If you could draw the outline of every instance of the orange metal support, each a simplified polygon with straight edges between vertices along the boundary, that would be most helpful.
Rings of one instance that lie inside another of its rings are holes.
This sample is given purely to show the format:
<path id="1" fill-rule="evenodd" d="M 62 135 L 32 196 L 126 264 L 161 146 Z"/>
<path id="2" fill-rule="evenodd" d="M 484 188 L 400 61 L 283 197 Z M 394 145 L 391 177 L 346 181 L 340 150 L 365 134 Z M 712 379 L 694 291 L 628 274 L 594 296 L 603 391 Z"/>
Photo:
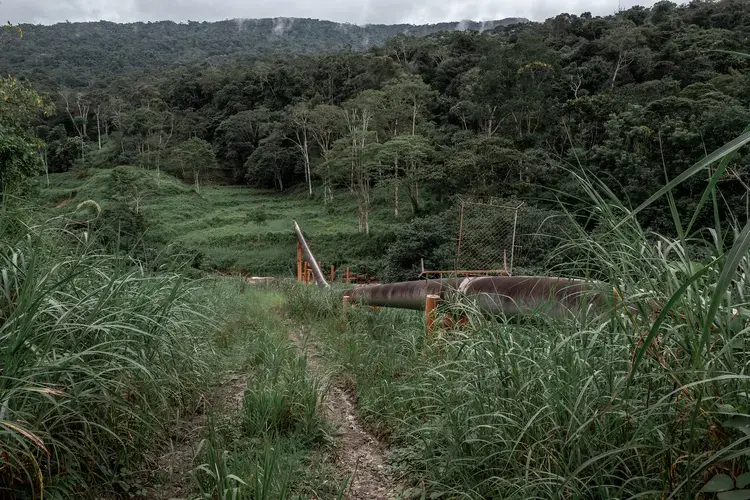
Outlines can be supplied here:
<path id="1" fill-rule="evenodd" d="M 303 279 L 302 281 L 306 284 L 310 283 L 309 282 L 309 263 L 306 261 L 304 261 L 303 272 Z"/>
<path id="2" fill-rule="evenodd" d="M 467 316 L 462 314 L 458 316 L 458 320 L 454 315 L 449 313 L 444 316 L 443 326 L 445 329 L 462 328 L 469 324 L 469 319 Z"/>
<path id="3" fill-rule="evenodd" d="M 436 312 L 437 304 L 440 298 L 440 295 L 427 295 L 425 305 L 425 324 L 427 333 L 431 333 L 433 332 L 436 316 Z"/>
<path id="4" fill-rule="evenodd" d="M 297 241 L 297 281 L 303 281 L 303 250 L 301 244 Z"/>

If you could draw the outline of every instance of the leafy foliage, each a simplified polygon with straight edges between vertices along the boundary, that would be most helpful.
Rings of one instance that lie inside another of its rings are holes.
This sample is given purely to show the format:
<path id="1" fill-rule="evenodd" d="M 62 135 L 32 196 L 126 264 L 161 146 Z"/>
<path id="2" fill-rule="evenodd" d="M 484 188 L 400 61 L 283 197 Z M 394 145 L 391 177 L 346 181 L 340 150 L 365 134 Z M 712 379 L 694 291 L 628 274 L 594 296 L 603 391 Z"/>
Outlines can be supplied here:
<path id="1" fill-rule="evenodd" d="M 39 152 L 42 143 L 35 138 L 33 128 L 39 118 L 52 112 L 53 108 L 45 105 L 40 95 L 26 85 L 11 76 L 0 78 L 0 186 L 4 197 L 26 179 L 38 173 L 41 168 L 41 162 Z"/>

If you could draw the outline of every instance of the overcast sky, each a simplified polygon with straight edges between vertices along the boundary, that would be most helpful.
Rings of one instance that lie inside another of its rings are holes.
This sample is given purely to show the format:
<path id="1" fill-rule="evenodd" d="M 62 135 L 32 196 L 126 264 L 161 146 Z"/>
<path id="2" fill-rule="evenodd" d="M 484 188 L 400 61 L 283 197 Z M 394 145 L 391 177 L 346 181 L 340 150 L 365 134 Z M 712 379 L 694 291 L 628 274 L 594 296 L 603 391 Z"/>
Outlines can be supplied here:
<path id="1" fill-rule="evenodd" d="M 0 22 L 44 23 L 107 20 L 119 22 L 168 20 L 181 21 L 212 21 L 237 18 L 290 17 L 314 18 L 359 24 L 374 23 L 429 23 L 467 19 L 480 21 L 510 17 L 523 17 L 534 20 L 543 20 L 563 12 L 578 14 L 587 10 L 597 15 L 613 14 L 619 8 L 627 8 L 633 5 L 651 6 L 656 0 L 277 0 L 0 0 Z"/>

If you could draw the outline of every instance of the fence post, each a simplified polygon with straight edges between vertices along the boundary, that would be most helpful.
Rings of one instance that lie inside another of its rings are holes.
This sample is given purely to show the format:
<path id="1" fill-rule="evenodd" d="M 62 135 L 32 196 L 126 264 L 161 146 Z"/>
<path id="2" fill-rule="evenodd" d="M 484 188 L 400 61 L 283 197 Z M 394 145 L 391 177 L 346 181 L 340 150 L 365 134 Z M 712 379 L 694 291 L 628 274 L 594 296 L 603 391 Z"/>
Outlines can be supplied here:
<path id="1" fill-rule="evenodd" d="M 433 332 L 436 316 L 436 312 L 437 304 L 439 300 L 440 296 L 438 295 L 427 295 L 425 305 L 425 324 L 426 330 L 428 334 Z"/>
<path id="2" fill-rule="evenodd" d="M 303 252 L 301 244 L 297 241 L 297 281 L 299 282 L 303 281 Z"/>
<path id="3" fill-rule="evenodd" d="M 330 267 L 330 281 L 333 282 L 335 281 L 335 267 L 336 266 L 332 265 Z"/>
<path id="4" fill-rule="evenodd" d="M 345 319 L 346 317 L 347 311 L 350 305 L 351 301 L 350 296 L 346 295 L 344 295 L 342 301 L 342 318 Z"/>
<path id="5" fill-rule="evenodd" d="M 350 267 L 347 266 L 346 270 L 346 274 L 345 276 L 347 285 L 348 284 L 350 284 L 351 280 L 350 275 L 351 277 L 350 271 Z"/>

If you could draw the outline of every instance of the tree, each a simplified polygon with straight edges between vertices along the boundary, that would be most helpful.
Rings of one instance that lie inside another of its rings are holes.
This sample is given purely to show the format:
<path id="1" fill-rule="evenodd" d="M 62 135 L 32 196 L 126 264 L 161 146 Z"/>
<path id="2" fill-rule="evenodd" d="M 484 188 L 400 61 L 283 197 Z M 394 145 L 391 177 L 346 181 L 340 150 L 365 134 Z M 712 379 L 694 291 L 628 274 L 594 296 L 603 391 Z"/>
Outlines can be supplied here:
<path id="1" fill-rule="evenodd" d="M 261 140 L 269 134 L 272 123 L 275 117 L 268 108 L 262 107 L 258 109 L 238 113 L 221 122 L 215 133 L 213 143 L 216 148 L 219 158 L 228 163 L 235 172 L 244 172 L 246 161 L 258 146 Z"/>
<path id="2" fill-rule="evenodd" d="M 246 161 L 246 179 L 249 184 L 260 187 L 273 187 L 283 191 L 290 178 L 299 165 L 299 156 L 294 152 L 294 147 L 283 134 L 281 129 L 277 127 L 266 138 L 262 139 L 257 147 Z"/>
<path id="3" fill-rule="evenodd" d="M 414 161 L 420 154 L 416 151 L 409 151 L 408 146 L 415 146 L 418 150 L 423 143 L 421 139 L 409 142 L 398 135 L 405 133 L 416 137 L 418 120 L 422 115 L 428 103 L 437 98 L 437 93 L 431 90 L 418 75 L 404 75 L 388 84 L 383 90 L 384 109 L 380 114 L 383 127 L 388 137 L 400 139 L 394 147 L 389 148 L 389 165 L 393 165 L 394 203 L 394 217 L 399 217 L 399 201 L 400 171 L 399 160 L 406 160 L 405 168 L 414 173 L 418 168 Z M 406 174 L 409 179 L 409 194 L 415 213 L 419 212 L 418 180 L 416 175 Z M 400 144 L 406 144 L 406 148 L 399 148 Z"/>
<path id="4" fill-rule="evenodd" d="M 429 177 L 428 161 L 435 153 L 434 149 L 427 138 L 421 135 L 399 135 L 384 143 L 377 149 L 377 157 L 381 163 L 394 164 L 398 169 L 398 160 L 401 159 L 404 166 L 403 179 L 409 188 L 408 193 L 412 206 L 414 215 L 418 215 L 420 211 L 420 205 L 418 191 L 419 183 Z M 395 207 L 394 216 L 398 218 L 398 188 L 396 187 L 395 193 Z M 398 170 L 395 170 L 393 179 L 396 186 L 400 180 Z"/>
<path id="5" fill-rule="evenodd" d="M 348 134 L 335 143 L 331 156 L 330 165 L 334 167 L 339 181 L 348 178 L 349 189 L 355 194 L 357 200 L 358 230 L 369 235 L 370 196 L 373 170 L 378 165 L 376 157 L 377 133 L 371 128 L 374 124 L 374 113 L 382 101 L 382 92 L 369 90 L 364 92 L 354 99 L 345 104 L 345 117 L 348 130 Z"/>
<path id="6" fill-rule="evenodd" d="M 217 168 L 217 163 L 215 154 L 210 144 L 202 139 L 194 138 L 183 142 L 172 150 L 169 162 L 170 169 L 175 172 L 180 172 L 185 179 L 187 172 L 191 172 L 194 181 L 196 192 L 200 193 L 200 180 L 209 170 Z"/>
<path id="7" fill-rule="evenodd" d="M 324 196 L 324 205 L 333 200 L 333 192 L 331 188 L 331 180 L 329 164 L 331 157 L 331 152 L 334 146 L 335 141 L 343 135 L 345 120 L 343 110 L 337 106 L 321 104 L 314 107 L 311 112 L 310 121 L 310 132 L 316 143 L 322 157 L 321 172 L 323 180 Z"/>
<path id="8" fill-rule="evenodd" d="M 611 80 L 611 88 L 614 88 L 619 74 L 633 62 L 636 56 L 637 51 L 644 43 L 644 39 L 638 27 L 632 21 L 622 21 L 609 31 L 607 38 L 604 39 L 603 44 L 608 56 L 614 60 L 614 68 Z"/>
<path id="9" fill-rule="evenodd" d="M 12 192 L 28 178 L 38 173 L 42 164 L 40 154 L 42 147 L 42 142 L 34 136 L 33 126 L 38 119 L 44 116 L 48 116 L 54 112 L 54 108 L 46 104 L 37 92 L 12 77 L 0 78 L 0 185 L 4 205 L 8 194 Z"/>
<path id="10" fill-rule="evenodd" d="M 164 103 L 157 105 L 150 105 L 137 108 L 131 112 L 122 114 L 122 127 L 125 135 L 122 139 L 122 147 L 123 151 L 129 150 L 134 151 L 136 163 L 145 168 L 155 167 L 158 172 L 160 168 L 162 156 L 166 150 L 173 134 L 175 122 L 174 113 L 167 109 L 163 109 Z"/>
<path id="11" fill-rule="evenodd" d="M 85 95 L 81 92 L 75 92 L 67 89 L 60 92 L 60 96 L 62 97 L 65 104 L 66 112 L 80 140 L 80 146 L 81 160 L 85 165 L 85 141 L 87 134 L 88 117 L 90 106 Z"/>
<path id="12" fill-rule="evenodd" d="M 299 104 L 288 109 L 288 115 L 293 131 L 293 136 L 292 140 L 302 154 L 306 184 L 307 182 L 309 196 L 312 196 L 312 174 L 310 156 L 310 151 L 309 136 L 311 132 L 311 113 L 309 107 L 305 104 Z"/>

